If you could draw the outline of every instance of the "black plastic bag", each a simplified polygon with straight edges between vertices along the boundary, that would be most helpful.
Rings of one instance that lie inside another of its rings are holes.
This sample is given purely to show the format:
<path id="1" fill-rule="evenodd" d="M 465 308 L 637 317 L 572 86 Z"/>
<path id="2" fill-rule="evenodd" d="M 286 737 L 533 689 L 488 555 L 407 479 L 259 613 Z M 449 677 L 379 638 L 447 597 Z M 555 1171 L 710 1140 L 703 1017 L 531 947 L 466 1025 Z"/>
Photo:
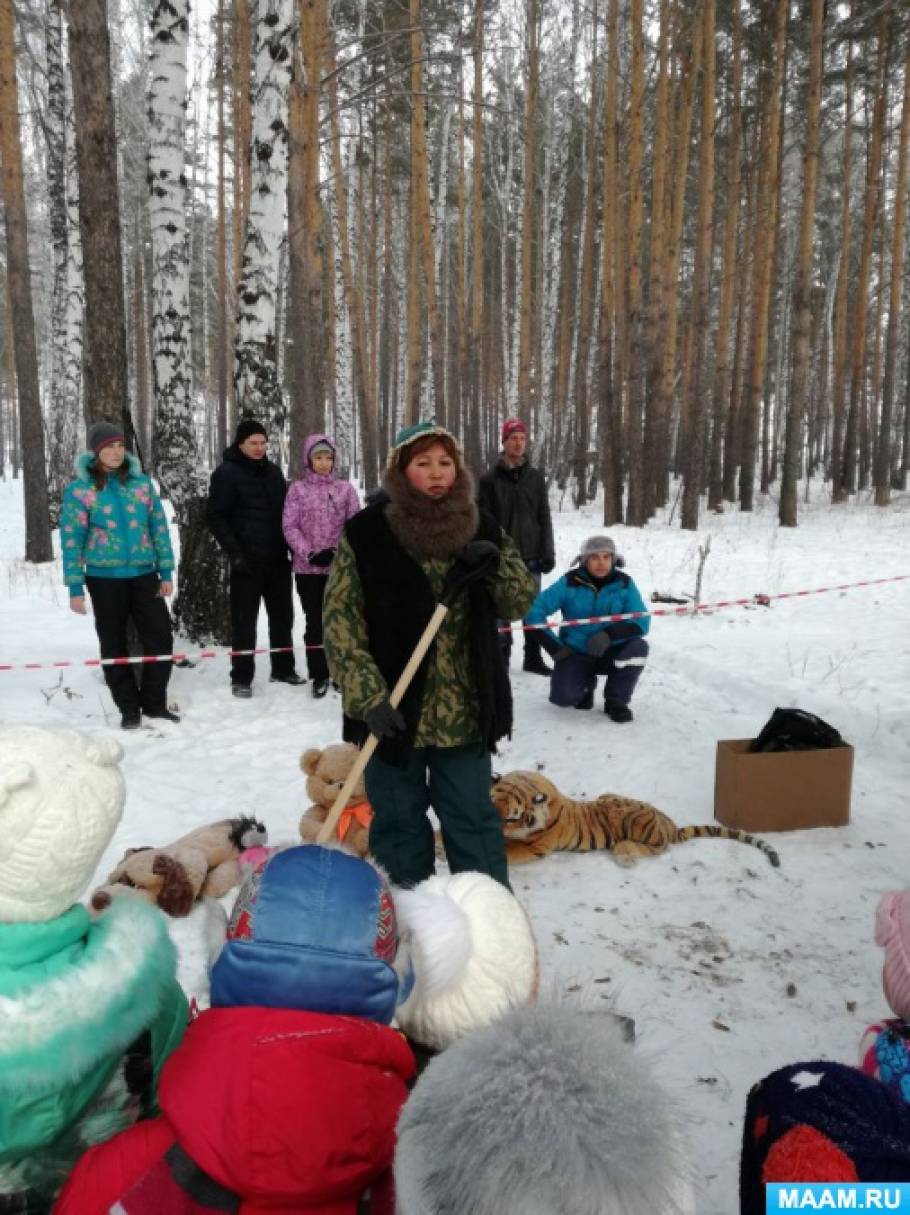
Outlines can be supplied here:
<path id="1" fill-rule="evenodd" d="M 776 708 L 771 717 L 750 746 L 750 752 L 779 752 L 783 751 L 828 749 L 845 745 L 843 738 L 836 729 L 814 714 L 796 708 Z"/>

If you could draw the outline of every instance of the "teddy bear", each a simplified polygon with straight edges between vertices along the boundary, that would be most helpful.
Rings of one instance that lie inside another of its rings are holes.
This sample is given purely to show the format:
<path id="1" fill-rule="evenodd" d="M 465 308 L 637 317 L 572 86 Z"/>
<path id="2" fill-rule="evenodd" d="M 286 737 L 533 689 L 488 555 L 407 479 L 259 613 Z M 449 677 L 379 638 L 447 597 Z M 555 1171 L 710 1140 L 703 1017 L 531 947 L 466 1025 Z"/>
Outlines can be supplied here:
<path id="1" fill-rule="evenodd" d="M 314 843 L 335 799 L 359 754 L 358 749 L 348 742 L 320 748 L 309 748 L 300 757 L 300 767 L 307 776 L 306 790 L 313 803 L 302 816 L 299 825 L 300 835 L 304 843 Z M 366 800 L 364 781 L 361 775 L 337 824 L 336 838 L 344 844 L 345 848 L 361 858 L 368 855 L 368 836 L 372 812 Z"/>
<path id="2" fill-rule="evenodd" d="M 128 849 L 105 883 L 94 891 L 90 901 L 91 909 L 97 913 L 108 906 L 113 898 L 129 892 L 157 905 L 170 916 L 183 917 L 189 914 L 197 898 L 204 896 L 219 898 L 240 882 L 242 875 L 237 857 L 245 848 L 265 844 L 268 835 L 263 824 L 249 815 L 223 820 L 198 828 L 164 848 L 145 847 Z"/>

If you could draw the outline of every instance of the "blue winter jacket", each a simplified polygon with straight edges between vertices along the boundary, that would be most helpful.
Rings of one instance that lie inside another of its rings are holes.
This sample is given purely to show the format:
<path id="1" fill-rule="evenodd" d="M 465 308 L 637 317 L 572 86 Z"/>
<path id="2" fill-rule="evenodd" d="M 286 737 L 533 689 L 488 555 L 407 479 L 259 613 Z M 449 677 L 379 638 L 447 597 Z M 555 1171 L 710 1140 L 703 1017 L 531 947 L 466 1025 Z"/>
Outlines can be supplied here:
<path id="1" fill-rule="evenodd" d="M 157 571 L 162 581 L 171 581 L 174 560 L 165 513 L 150 478 L 142 473 L 138 460 L 129 453 L 125 454 L 129 473 L 124 483 L 112 475 L 102 490 L 97 490 L 89 469 L 94 457 L 90 451 L 76 458 L 76 478 L 65 488 L 60 518 L 60 532 L 64 579 L 71 596 L 82 596 L 84 575 L 112 578 L 130 578 Z"/>
<path id="2" fill-rule="evenodd" d="M 599 589 L 583 566 L 571 570 L 537 596 L 526 619 L 527 624 L 541 624 L 558 612 L 566 619 L 571 619 L 648 611 L 637 587 L 631 577 L 621 570 L 614 568 Z M 616 642 L 632 636 L 648 634 L 651 617 L 644 616 L 636 620 L 611 624 L 595 624 L 573 625 L 558 631 L 548 630 L 540 635 L 546 648 L 551 651 L 561 646 L 567 646 L 580 653 L 585 653 L 587 641 L 593 634 L 606 629 Z"/>

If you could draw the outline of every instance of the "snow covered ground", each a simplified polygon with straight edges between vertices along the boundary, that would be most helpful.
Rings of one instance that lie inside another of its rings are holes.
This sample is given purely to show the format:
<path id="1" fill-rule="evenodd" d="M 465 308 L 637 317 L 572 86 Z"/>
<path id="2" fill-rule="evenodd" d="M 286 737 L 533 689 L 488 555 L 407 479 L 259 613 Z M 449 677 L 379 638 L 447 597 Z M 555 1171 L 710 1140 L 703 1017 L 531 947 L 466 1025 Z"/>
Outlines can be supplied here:
<path id="1" fill-rule="evenodd" d="M 774 836 L 783 866 L 775 871 L 758 851 L 727 841 L 694 841 L 623 871 L 605 854 L 564 854 L 513 872 L 513 883 L 533 919 L 540 943 L 544 984 L 635 1018 L 638 1050 L 652 1060 L 688 1125 L 703 1183 L 698 1215 L 731 1215 L 736 1209 L 740 1127 L 746 1092 L 755 1080 L 775 1066 L 807 1057 L 854 1061 L 862 1028 L 887 1011 L 880 985 L 880 953 L 872 939 L 874 905 L 882 892 L 907 885 L 910 876 L 910 581 L 689 617 L 654 620 L 651 658 L 634 700 L 635 722 L 617 727 L 602 715 L 550 707 L 545 680 L 520 672 L 520 641 L 512 655 L 517 728 L 496 764 L 500 771 L 539 765 L 561 790 L 579 798 L 610 790 L 650 801 L 681 823 L 712 822 L 716 740 L 753 736 L 778 704 L 811 710 L 836 726 L 856 750 L 850 826 Z M 175 672 L 170 687 L 184 722 L 123 735 L 97 668 L 0 672 L 0 718 L 116 732 L 125 749 L 128 801 L 124 820 L 98 871 L 99 882 L 127 845 L 167 843 L 191 827 L 230 813 L 254 812 L 265 820 L 273 843 L 292 841 L 306 800 L 298 758 L 304 748 L 340 739 L 339 698 L 315 702 L 304 689 L 268 684 L 262 657 L 253 701 L 230 698 L 227 661 L 221 658 Z M 779 529 L 772 500 L 751 514 L 707 516 L 698 535 L 655 521 L 647 529 L 610 528 L 646 600 L 655 589 L 680 595 L 694 591 L 699 546 L 712 537 L 701 590 L 705 602 L 910 574 L 910 495 L 899 495 L 886 511 L 864 499 L 832 510 L 819 486 L 797 529 Z M 70 614 L 58 566 L 31 568 L 24 564 L 21 483 L 0 481 L 0 662 L 79 660 L 98 655 L 91 619 Z M 600 503 L 576 513 L 554 499 L 560 573 L 585 535 L 600 531 Z M 187 983 L 201 984 L 199 947 L 192 920 L 177 929 Z"/>

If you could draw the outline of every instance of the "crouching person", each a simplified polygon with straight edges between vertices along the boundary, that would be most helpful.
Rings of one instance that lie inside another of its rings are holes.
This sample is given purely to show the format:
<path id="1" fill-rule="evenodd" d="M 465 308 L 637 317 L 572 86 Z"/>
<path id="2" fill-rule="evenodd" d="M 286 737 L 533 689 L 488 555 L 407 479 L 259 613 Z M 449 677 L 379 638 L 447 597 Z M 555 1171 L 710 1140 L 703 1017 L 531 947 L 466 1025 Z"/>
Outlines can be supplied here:
<path id="1" fill-rule="evenodd" d="M 136 898 L 117 899 L 95 922 L 78 898 L 89 884 L 121 818 L 125 797 L 119 745 L 108 739 L 30 725 L 0 725 L 0 830 L 5 843 L 0 862 L 0 1211 L 39 1215 L 48 1211 L 71 1168 L 83 1152 L 154 1111 L 159 1070 L 185 1031 L 187 1004 L 175 980 L 176 956 L 161 912 Z"/>
<path id="2" fill-rule="evenodd" d="M 112 1207 L 128 1215 L 159 1215 L 164 1211 L 304 1212 L 357 1215 L 358 1209 L 379 1210 L 390 1189 L 396 1122 L 414 1071 L 414 1059 L 402 1035 L 388 1027 L 397 1006 L 413 983 L 406 949 L 400 948 L 394 904 L 384 879 L 370 863 L 340 851 L 307 845 L 277 852 L 248 878 L 233 908 L 226 944 L 210 976 L 212 1007 L 198 1017 L 164 1070 L 160 1090 L 161 1117 L 86 1155 L 75 1170 L 56 1210 L 63 1215 L 105 1215 Z M 369 1190 L 369 1207 L 357 1208 Z"/>
<path id="3" fill-rule="evenodd" d="M 574 624 L 555 632 L 548 630 L 541 631 L 541 643 L 554 659 L 549 699 L 554 705 L 590 710 L 593 706 L 598 674 L 606 676 L 603 711 L 615 723 L 632 721 L 631 699 L 650 650 L 644 638 L 650 627 L 650 617 L 646 614 L 639 619 L 609 623 Z M 561 578 L 536 597 L 526 622 L 541 625 L 558 611 L 566 621 L 648 611 L 633 579 L 621 569 L 622 557 L 617 558 L 615 544 L 609 536 L 595 535 L 585 541 L 574 566 Z"/>

